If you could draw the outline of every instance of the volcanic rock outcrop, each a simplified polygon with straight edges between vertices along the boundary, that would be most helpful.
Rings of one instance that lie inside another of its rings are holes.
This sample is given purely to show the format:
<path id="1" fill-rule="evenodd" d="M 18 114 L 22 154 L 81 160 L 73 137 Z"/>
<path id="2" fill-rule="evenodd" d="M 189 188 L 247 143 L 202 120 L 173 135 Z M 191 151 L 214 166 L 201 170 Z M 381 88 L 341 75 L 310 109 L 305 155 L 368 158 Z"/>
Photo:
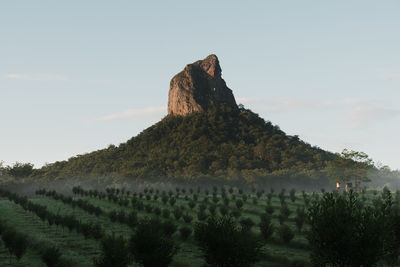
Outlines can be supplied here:
<path id="1" fill-rule="evenodd" d="M 237 105 L 231 89 L 228 88 L 221 76 L 221 70 L 217 56 L 213 54 L 202 60 L 200 60 L 186 66 L 183 71 L 182 71 L 173 77 L 170 83 L 169 97 L 168 102 L 168 114 L 173 115 L 185 115 L 194 112 L 199 112 L 204 111 L 212 107 L 218 107 L 222 105 L 226 105 L 237 109 Z"/>

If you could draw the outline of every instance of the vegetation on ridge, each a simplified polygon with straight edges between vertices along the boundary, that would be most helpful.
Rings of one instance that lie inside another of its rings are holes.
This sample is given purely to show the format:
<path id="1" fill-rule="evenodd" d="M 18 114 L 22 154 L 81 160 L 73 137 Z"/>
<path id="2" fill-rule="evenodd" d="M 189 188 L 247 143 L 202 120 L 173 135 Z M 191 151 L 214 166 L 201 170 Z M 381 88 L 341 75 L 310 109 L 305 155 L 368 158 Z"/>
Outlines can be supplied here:
<path id="1" fill-rule="evenodd" d="M 238 111 L 225 106 L 219 109 L 212 109 L 205 112 L 197 112 L 184 116 L 167 116 L 162 120 L 126 142 L 116 147 L 112 145 L 107 148 L 90 153 L 73 157 L 68 160 L 50 164 L 34 172 L 34 176 L 57 178 L 85 175 L 114 175 L 124 177 L 146 178 L 151 177 L 174 177 L 193 178 L 205 176 L 215 177 L 246 178 L 264 175 L 275 171 L 290 170 L 297 172 L 303 170 L 322 170 L 335 155 L 301 141 L 297 136 L 289 136 L 268 121 L 265 121 L 256 114 L 242 107 Z"/>

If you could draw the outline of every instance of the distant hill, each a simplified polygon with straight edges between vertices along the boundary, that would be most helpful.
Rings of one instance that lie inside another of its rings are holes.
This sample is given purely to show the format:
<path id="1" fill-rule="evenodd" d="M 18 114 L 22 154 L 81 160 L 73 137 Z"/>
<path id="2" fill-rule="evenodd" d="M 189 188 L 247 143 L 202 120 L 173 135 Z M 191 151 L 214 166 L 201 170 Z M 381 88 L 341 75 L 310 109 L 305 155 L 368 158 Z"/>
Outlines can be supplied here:
<path id="1" fill-rule="evenodd" d="M 162 120 L 126 142 L 117 147 L 113 146 L 87 154 L 74 157 L 67 161 L 57 162 L 36 171 L 37 175 L 55 178 L 60 177 L 72 177 L 86 175 L 111 175 L 125 177 L 145 178 L 150 177 L 172 177 L 193 178 L 205 176 L 212 177 L 235 178 L 245 178 L 250 179 L 254 176 L 261 176 L 276 171 L 288 170 L 292 171 L 319 170 L 325 168 L 327 161 L 333 160 L 334 154 L 312 146 L 302 141 L 296 136 L 288 136 L 276 126 L 265 121 L 256 114 L 244 108 L 234 109 L 224 107 L 219 109 L 214 108 L 204 112 L 196 112 L 183 116 L 167 116 Z"/>
<path id="2" fill-rule="evenodd" d="M 174 177 L 190 179 L 204 177 L 213 177 L 229 179 L 243 179 L 247 181 L 277 173 L 286 177 L 296 174 L 324 170 L 328 161 L 333 159 L 335 155 L 301 141 L 297 136 L 288 136 L 276 126 L 264 120 L 249 110 L 237 106 L 232 90 L 228 88 L 222 77 L 222 72 L 217 55 L 212 55 L 188 65 L 171 79 L 168 103 L 168 115 L 164 119 L 117 147 L 111 146 L 105 149 L 74 157 L 66 161 L 57 162 L 34 171 L 34 176 L 54 178 L 67 177 L 79 177 L 88 175 L 141 178 L 146 179 L 151 178 Z"/>

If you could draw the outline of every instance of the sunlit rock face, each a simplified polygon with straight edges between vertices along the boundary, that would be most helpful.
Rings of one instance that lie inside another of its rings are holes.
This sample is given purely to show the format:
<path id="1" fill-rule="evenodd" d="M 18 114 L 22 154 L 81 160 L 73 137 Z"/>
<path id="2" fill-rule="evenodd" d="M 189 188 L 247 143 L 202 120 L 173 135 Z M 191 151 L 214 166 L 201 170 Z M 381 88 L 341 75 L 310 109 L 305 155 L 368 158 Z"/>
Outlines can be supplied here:
<path id="1" fill-rule="evenodd" d="M 221 76 L 221 68 L 217 56 L 213 54 L 202 60 L 200 60 L 186 66 L 183 71 L 182 71 L 173 77 L 170 83 L 169 97 L 168 102 L 168 115 L 185 115 L 194 112 L 199 112 L 204 111 L 212 107 L 218 107 L 222 105 L 226 105 L 233 108 L 237 108 L 236 102 L 231 89 L 228 88 Z"/>

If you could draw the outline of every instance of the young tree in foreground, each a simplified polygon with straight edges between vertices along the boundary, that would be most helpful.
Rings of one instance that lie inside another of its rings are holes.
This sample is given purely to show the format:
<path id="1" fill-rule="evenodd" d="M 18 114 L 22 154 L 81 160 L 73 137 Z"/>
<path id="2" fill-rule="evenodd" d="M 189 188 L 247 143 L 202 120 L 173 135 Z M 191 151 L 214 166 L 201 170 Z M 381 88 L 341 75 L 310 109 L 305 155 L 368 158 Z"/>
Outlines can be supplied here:
<path id="1" fill-rule="evenodd" d="M 106 267 L 110 266 L 117 267 L 123 267 L 128 266 L 130 260 L 128 247 L 125 241 L 122 236 L 116 237 L 114 235 L 105 237 L 101 241 L 101 247 L 102 253 L 100 258 L 94 260 L 95 266 L 102 267 Z"/>
<path id="2" fill-rule="evenodd" d="M 192 228 L 191 228 L 187 226 L 184 226 L 180 228 L 179 231 L 181 235 L 181 237 L 183 240 L 187 240 L 192 233 Z"/>
<path id="3" fill-rule="evenodd" d="M 229 216 L 225 216 L 221 217 L 211 217 L 204 223 L 197 223 L 195 227 L 195 238 L 200 248 L 203 252 L 207 263 L 213 266 L 223 267 L 228 266 L 235 266 L 239 267 L 244 266 L 251 266 L 259 260 L 261 253 L 262 242 L 255 235 L 239 226 L 237 224 L 233 218 Z"/>
<path id="4" fill-rule="evenodd" d="M 260 225 L 259 223 L 260 231 L 262 236 L 265 241 L 269 240 L 272 235 L 274 231 L 274 227 L 272 223 L 271 224 L 271 219 L 270 215 L 266 214 L 262 214 L 260 218 L 261 220 Z"/>
<path id="5" fill-rule="evenodd" d="M 130 250 L 136 262 L 140 263 L 143 267 L 165 267 L 169 265 L 177 251 L 177 247 L 174 243 L 173 240 L 164 233 L 162 222 L 157 219 L 146 219 L 138 223 L 135 231 L 130 240 Z"/>
<path id="6" fill-rule="evenodd" d="M 61 253 L 58 248 L 54 247 L 49 247 L 45 249 L 44 250 L 41 254 L 41 258 L 44 263 L 45 263 L 47 267 L 52 267 L 59 266 L 60 256 L 61 258 Z"/>
<path id="7" fill-rule="evenodd" d="M 28 245 L 28 241 L 26 236 L 24 234 L 17 232 L 14 229 L 10 228 L 5 230 L 2 234 L 2 238 L 6 247 L 11 255 L 14 255 L 17 259 L 19 261 L 25 253 L 27 249 Z"/>
<path id="8" fill-rule="evenodd" d="M 390 235 L 393 228 L 390 224 L 391 202 L 390 195 L 379 209 L 374 209 L 369 207 L 360 209 L 357 205 L 357 197 L 352 191 L 348 194 L 342 195 L 327 193 L 319 201 L 313 201 L 308 212 L 308 221 L 310 225 L 310 230 L 307 237 L 309 241 L 311 250 L 311 261 L 317 266 L 329 264 L 335 266 L 373 266 L 389 252 Z"/>
<path id="9" fill-rule="evenodd" d="M 286 244 L 287 244 L 294 238 L 294 234 L 290 227 L 285 224 L 282 224 L 278 229 L 278 233 L 282 241 Z"/>

